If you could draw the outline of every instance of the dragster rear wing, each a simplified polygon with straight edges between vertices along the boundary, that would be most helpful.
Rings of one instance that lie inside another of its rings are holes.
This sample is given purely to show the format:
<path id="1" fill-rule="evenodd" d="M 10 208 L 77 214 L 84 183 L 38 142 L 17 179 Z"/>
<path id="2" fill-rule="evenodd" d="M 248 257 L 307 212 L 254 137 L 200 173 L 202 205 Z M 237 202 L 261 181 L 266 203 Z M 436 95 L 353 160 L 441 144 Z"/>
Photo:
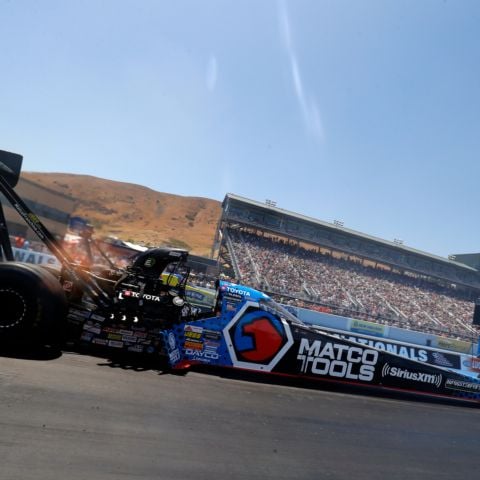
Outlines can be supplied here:
<path id="1" fill-rule="evenodd" d="M 15 187 L 18 181 L 20 175 L 23 158 L 22 156 L 17 154 L 0 150 L 0 175 L 2 175 L 10 186 L 13 188 Z"/>

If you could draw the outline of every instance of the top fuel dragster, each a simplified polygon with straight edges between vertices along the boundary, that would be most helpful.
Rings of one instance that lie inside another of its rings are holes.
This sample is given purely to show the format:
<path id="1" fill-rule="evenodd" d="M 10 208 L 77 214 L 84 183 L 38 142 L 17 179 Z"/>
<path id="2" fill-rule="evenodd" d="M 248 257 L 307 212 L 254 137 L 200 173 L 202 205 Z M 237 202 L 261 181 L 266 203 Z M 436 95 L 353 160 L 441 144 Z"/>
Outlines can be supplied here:
<path id="1" fill-rule="evenodd" d="M 430 365 L 383 351 L 367 345 L 336 337 L 316 327 L 305 324 L 268 296 L 252 288 L 219 280 L 210 307 L 205 307 L 204 292 L 188 286 L 189 270 L 187 266 L 188 251 L 170 248 L 154 248 L 138 255 L 128 268 L 92 268 L 76 263 L 14 190 L 20 173 L 22 156 L 0 150 L 0 191 L 24 220 L 57 258 L 62 266 L 60 271 L 14 261 L 3 211 L 0 202 L 0 241 L 5 261 L 0 264 L 0 348 L 47 346 L 61 348 L 67 340 L 117 351 L 124 351 L 165 359 L 171 369 L 181 371 L 196 365 L 206 365 L 239 369 L 265 374 L 351 384 L 476 402 L 480 402 L 480 380 L 437 366 Z"/>

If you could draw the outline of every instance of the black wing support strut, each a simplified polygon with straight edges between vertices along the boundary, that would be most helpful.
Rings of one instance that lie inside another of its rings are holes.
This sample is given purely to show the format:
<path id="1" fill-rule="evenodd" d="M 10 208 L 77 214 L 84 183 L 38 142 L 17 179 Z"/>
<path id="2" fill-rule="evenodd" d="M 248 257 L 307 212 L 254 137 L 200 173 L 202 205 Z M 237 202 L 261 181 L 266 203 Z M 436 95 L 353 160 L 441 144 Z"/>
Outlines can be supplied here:
<path id="1" fill-rule="evenodd" d="M 11 169 L 0 160 L 0 193 L 2 193 L 13 207 L 38 237 L 57 258 L 65 269 L 76 282 L 96 301 L 103 306 L 109 305 L 109 296 L 93 280 L 89 281 L 84 280 L 77 272 L 72 259 L 52 234 L 35 214 L 30 209 L 14 190 L 7 178 L 13 173 Z M 3 213 L 3 209 L 0 202 L 0 241 L 6 260 L 13 260 L 13 255 L 8 235 L 8 230 Z"/>

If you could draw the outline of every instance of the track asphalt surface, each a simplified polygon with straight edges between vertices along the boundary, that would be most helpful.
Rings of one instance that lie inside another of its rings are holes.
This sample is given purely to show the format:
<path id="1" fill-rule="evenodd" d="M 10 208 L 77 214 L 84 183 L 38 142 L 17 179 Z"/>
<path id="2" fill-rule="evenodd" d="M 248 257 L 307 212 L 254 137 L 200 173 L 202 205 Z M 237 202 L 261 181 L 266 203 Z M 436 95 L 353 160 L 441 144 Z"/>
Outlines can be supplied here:
<path id="1" fill-rule="evenodd" d="M 440 404 L 267 384 L 190 372 L 185 376 L 161 374 L 157 371 L 121 367 L 101 358 L 65 352 L 61 357 L 51 360 L 34 360 L 0 357 L 0 480 L 101 479 L 246 479 L 250 480 L 283 479 L 453 479 L 478 478 L 480 466 L 480 408 Z"/>

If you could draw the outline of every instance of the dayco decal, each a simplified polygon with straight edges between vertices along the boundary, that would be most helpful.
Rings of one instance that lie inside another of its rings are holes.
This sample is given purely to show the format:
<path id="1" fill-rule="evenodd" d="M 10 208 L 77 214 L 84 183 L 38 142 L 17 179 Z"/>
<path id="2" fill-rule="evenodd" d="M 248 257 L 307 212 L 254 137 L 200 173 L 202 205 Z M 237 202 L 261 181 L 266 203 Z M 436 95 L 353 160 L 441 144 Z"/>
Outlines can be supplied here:
<path id="1" fill-rule="evenodd" d="M 355 380 L 370 381 L 374 378 L 375 368 L 378 360 L 379 352 L 375 350 L 369 349 L 337 343 L 327 342 L 323 344 L 321 340 L 314 340 L 311 344 L 308 339 L 302 338 L 300 344 L 299 351 L 296 358 L 302 362 L 301 373 L 309 373 L 317 375 L 328 375 L 334 377 Z"/>
<path id="2" fill-rule="evenodd" d="M 428 362 L 428 352 L 424 349 L 407 346 L 370 339 L 348 335 L 334 335 L 341 338 L 362 344 L 407 358 L 422 362 Z"/>
<path id="3" fill-rule="evenodd" d="M 387 363 L 382 367 L 382 377 L 386 377 L 388 376 L 423 383 L 433 384 L 438 388 L 440 388 L 443 376 L 440 374 L 431 374 L 420 372 L 413 372 L 405 368 L 393 367 Z"/>
<path id="4" fill-rule="evenodd" d="M 196 349 L 186 349 L 185 353 L 188 355 L 205 359 L 212 360 L 216 360 L 219 358 L 219 354 L 216 351 L 216 349 L 194 350 Z"/>

